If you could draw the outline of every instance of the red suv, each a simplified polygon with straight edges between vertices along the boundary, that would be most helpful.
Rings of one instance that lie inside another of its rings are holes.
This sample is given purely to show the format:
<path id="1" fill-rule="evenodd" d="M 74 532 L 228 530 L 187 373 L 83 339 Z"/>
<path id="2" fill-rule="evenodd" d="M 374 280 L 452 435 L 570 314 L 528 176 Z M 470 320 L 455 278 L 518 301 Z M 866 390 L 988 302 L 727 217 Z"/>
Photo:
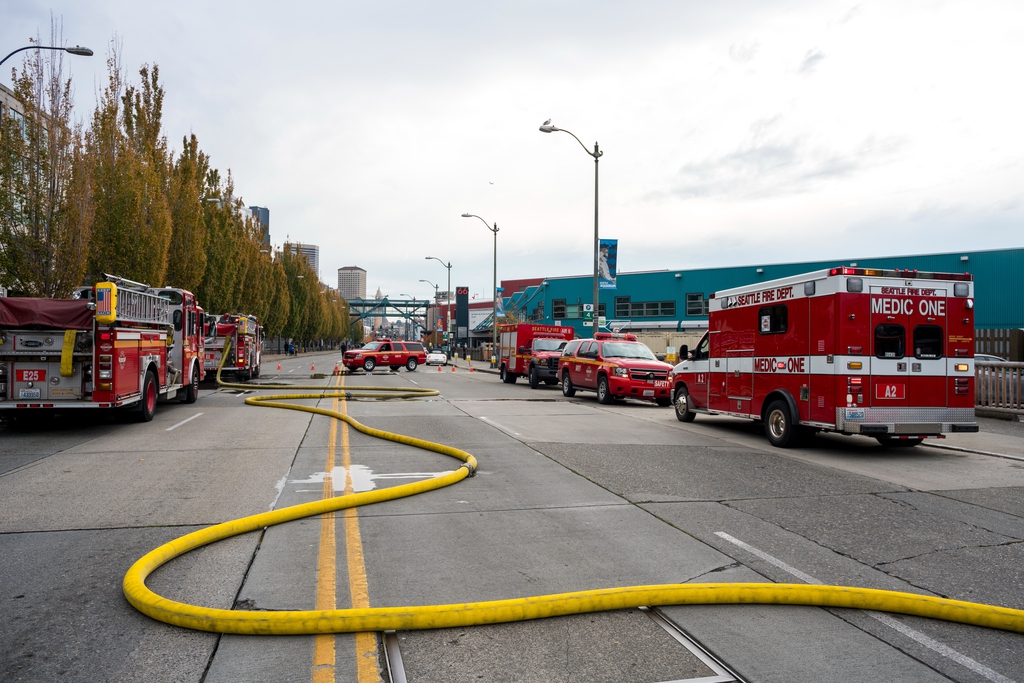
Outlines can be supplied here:
<path id="1" fill-rule="evenodd" d="M 371 372 L 378 366 L 388 366 L 393 372 L 404 366 L 410 372 L 415 371 L 419 364 L 425 363 L 426 355 L 422 344 L 418 342 L 404 341 L 393 341 L 389 339 L 380 339 L 365 345 L 359 349 L 346 352 L 343 357 L 343 365 L 351 370 L 361 368 L 367 372 Z"/>
<path id="2" fill-rule="evenodd" d="M 671 405 L 670 387 L 668 377 L 672 366 L 657 359 L 653 352 L 631 334 L 622 335 L 598 332 L 593 340 L 587 339 L 570 341 L 565 347 L 558 363 L 558 375 L 564 396 L 571 397 L 579 390 L 596 391 L 599 403 L 610 404 L 615 399 L 631 398 L 656 402 L 660 406 L 666 407 Z"/>

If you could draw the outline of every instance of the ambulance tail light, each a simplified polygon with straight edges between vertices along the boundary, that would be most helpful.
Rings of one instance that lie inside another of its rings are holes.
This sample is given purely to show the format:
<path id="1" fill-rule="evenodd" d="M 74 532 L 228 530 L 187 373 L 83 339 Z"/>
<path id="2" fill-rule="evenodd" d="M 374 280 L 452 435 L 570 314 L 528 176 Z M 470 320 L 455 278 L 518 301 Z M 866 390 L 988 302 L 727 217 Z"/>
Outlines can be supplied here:
<path id="1" fill-rule="evenodd" d="M 847 368 L 851 370 L 861 370 L 863 367 L 863 363 L 859 361 L 852 361 L 847 363 Z"/>
<path id="2" fill-rule="evenodd" d="M 967 372 L 969 369 L 969 365 L 967 364 L 956 364 L 954 369 L 958 372 Z"/>
<path id="3" fill-rule="evenodd" d="M 970 390 L 970 378 L 955 378 L 954 383 L 954 394 L 968 394 Z"/>
<path id="4" fill-rule="evenodd" d="M 112 391 L 112 383 L 108 382 L 102 382 L 98 384 L 98 391 Z"/>
<path id="5" fill-rule="evenodd" d="M 98 379 L 112 379 L 112 356 L 107 354 L 101 354 L 99 357 L 99 372 Z"/>

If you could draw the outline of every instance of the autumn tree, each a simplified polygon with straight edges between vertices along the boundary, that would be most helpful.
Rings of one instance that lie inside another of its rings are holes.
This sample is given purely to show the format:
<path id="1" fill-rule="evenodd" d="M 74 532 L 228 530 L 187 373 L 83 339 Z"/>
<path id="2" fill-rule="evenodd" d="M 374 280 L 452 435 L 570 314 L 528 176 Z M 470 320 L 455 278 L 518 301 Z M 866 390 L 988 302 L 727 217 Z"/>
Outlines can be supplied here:
<path id="1" fill-rule="evenodd" d="M 206 271 L 208 235 L 203 207 L 207 173 L 209 169 L 209 158 L 199 149 L 197 137 L 193 134 L 183 140 L 182 152 L 172 162 L 169 197 L 169 207 L 171 219 L 171 237 L 168 254 L 166 280 L 168 284 L 195 292 L 199 290 Z"/>
<path id="2" fill-rule="evenodd" d="M 117 43 L 112 41 L 108 61 L 108 82 L 100 96 L 87 140 L 95 214 L 87 275 L 95 282 L 106 272 L 159 286 L 164 284 L 171 234 L 171 218 L 167 196 L 170 188 L 169 167 L 166 141 L 161 132 L 163 89 L 159 82 L 157 66 L 140 68 L 141 86 L 135 86 L 126 82 L 120 63 Z"/>
<path id="3" fill-rule="evenodd" d="M 72 123 L 73 91 L 71 78 L 63 76 L 63 51 L 33 50 L 24 60 L 20 73 L 12 69 L 14 91 L 23 108 L 21 113 L 0 119 L 0 282 L 23 296 L 66 297 L 82 280 L 92 217 L 91 206 L 88 200 L 89 180 L 84 172 L 82 126 Z M 59 45 L 63 42 L 58 25 L 51 22 L 51 44 Z"/>

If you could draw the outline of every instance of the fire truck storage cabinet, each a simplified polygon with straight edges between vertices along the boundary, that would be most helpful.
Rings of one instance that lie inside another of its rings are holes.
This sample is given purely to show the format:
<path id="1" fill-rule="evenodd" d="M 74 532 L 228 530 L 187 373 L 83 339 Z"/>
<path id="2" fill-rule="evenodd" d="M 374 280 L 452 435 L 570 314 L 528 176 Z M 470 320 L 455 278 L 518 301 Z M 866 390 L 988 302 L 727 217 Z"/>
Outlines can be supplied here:
<path id="1" fill-rule="evenodd" d="M 764 421 L 767 438 L 776 446 L 791 446 L 801 437 L 820 430 L 873 436 L 886 445 L 915 445 L 925 438 L 942 438 L 945 433 L 978 431 L 974 410 L 974 320 L 972 275 L 838 267 L 715 293 L 710 300 L 708 333 L 672 372 L 673 398 L 678 419 L 689 422 L 698 413 L 733 415 Z"/>

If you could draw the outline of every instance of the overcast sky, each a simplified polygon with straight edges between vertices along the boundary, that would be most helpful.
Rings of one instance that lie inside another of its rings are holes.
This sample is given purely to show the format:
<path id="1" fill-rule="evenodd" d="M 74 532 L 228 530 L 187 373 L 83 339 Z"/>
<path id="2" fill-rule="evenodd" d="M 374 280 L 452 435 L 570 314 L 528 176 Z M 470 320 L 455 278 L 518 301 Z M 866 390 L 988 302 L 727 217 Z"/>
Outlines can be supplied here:
<path id="1" fill-rule="evenodd" d="M 0 25 L 0 53 L 5 54 L 38 33 L 48 37 L 51 11 L 62 20 L 66 42 L 93 48 L 94 58 L 67 56 L 80 117 L 88 120 L 105 77 L 105 57 L 114 34 L 123 45 L 123 63 L 135 81 L 141 64 L 158 64 L 166 92 L 163 126 L 173 149 L 192 131 L 217 168 L 232 172 L 245 203 L 270 207 L 272 240 L 319 244 L 321 279 L 336 287 L 336 268 L 354 264 L 368 271 L 368 293 L 432 295 L 423 278 L 445 287 L 446 269 L 426 255 L 452 262 L 452 283 L 488 297 L 492 278 L 492 234 L 466 211 L 498 224 L 498 279 L 592 273 L 594 162 L 570 135 L 538 131 L 545 118 L 577 135 L 589 148 L 600 142 L 600 236 L 619 239 L 619 272 L 770 263 L 1024 246 L 1024 112 L 1020 70 L 1024 60 L 1024 4 L 1018 0 L 814 1 L 555 0 L 548 2 L 249 2 L 23 1 L 6 5 Z M 8 85 L 15 57 L 1 68 L 0 81 Z"/>

